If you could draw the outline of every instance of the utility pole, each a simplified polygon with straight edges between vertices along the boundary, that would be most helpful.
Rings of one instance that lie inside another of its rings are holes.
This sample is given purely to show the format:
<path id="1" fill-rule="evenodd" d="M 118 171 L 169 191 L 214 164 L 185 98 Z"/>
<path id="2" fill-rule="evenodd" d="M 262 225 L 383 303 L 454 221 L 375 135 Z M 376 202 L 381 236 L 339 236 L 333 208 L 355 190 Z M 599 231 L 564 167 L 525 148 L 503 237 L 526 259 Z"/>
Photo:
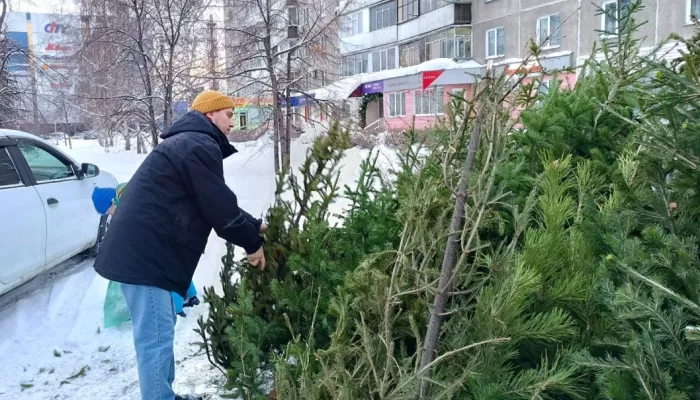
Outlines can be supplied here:
<path id="1" fill-rule="evenodd" d="M 211 90 L 219 90 L 218 78 L 216 80 L 216 74 L 217 52 L 218 54 L 215 35 L 215 29 L 216 25 L 213 19 L 213 15 L 210 15 L 210 22 L 208 23 L 209 37 L 209 51 L 210 49 L 209 58 L 209 71 L 211 78 Z"/>

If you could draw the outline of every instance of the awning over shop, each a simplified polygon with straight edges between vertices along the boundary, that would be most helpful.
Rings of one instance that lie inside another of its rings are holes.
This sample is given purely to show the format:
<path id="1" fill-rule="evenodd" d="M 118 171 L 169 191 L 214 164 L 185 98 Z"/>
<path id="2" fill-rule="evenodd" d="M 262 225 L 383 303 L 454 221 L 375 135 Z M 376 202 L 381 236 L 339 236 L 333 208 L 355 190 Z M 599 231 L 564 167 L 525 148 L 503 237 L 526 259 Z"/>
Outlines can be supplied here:
<path id="1" fill-rule="evenodd" d="M 353 97 L 360 97 L 367 94 L 382 93 L 425 88 L 441 83 L 440 79 L 456 80 L 460 77 L 466 79 L 465 71 L 472 71 L 476 73 L 483 69 L 482 65 L 473 60 L 461 61 L 450 59 L 434 59 L 415 66 L 375 72 L 347 77 L 324 87 L 310 92 L 315 94 L 315 100 L 338 101 Z M 446 72 L 459 69 L 462 73 L 446 74 Z M 473 77 L 472 80 L 453 83 L 473 83 Z"/>

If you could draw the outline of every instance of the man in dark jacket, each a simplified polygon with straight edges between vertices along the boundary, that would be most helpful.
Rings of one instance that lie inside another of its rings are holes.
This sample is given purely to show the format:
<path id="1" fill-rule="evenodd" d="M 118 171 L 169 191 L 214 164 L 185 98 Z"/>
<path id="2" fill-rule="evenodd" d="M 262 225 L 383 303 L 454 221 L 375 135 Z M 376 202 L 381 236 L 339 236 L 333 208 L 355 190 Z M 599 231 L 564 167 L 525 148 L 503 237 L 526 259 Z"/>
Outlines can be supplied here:
<path id="1" fill-rule="evenodd" d="M 173 391 L 174 369 L 173 338 L 176 317 L 170 291 L 185 295 L 212 229 L 221 237 L 245 250 L 252 265 L 264 269 L 265 263 L 260 234 L 266 226 L 238 207 L 236 196 L 225 183 L 223 173 L 223 159 L 237 152 L 223 133 L 230 130 L 234 104 L 232 99 L 214 91 L 204 91 L 192 103 L 192 110 L 176 121 L 170 129 L 160 136 L 164 139 L 147 157 L 133 176 L 120 201 L 119 210 L 114 216 L 95 263 L 95 270 L 103 277 L 120 283 L 131 315 L 142 400 L 196 399 L 196 397 L 176 396 Z"/>

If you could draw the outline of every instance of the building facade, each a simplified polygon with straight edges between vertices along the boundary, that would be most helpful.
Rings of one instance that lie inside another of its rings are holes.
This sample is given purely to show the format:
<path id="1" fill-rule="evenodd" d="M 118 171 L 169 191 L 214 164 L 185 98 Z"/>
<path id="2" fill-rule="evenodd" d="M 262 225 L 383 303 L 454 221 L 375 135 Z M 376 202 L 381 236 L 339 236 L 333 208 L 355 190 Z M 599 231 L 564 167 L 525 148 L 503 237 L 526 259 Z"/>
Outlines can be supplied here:
<path id="1" fill-rule="evenodd" d="M 78 66 L 73 59 L 74 52 L 80 45 L 80 20 L 78 15 L 57 15 L 37 13 L 9 12 L 7 16 L 6 36 L 11 42 L 15 50 L 8 60 L 8 69 L 18 83 L 22 94 L 20 107 L 23 111 L 19 127 L 36 131 L 44 131 L 59 126 L 63 128 L 81 122 L 79 108 L 72 101 L 74 90 L 74 82 L 70 77 L 77 72 Z"/>
<path id="2" fill-rule="evenodd" d="M 224 0 L 225 18 L 225 41 L 227 90 L 239 105 L 235 111 L 235 130 L 244 131 L 271 125 L 273 104 L 284 99 L 274 98 L 273 81 L 281 97 L 291 93 L 303 93 L 322 87 L 339 79 L 338 73 L 340 64 L 337 20 L 334 13 L 338 5 L 338 0 Z M 300 117 L 296 112 L 292 120 L 295 125 Z"/>
<path id="3" fill-rule="evenodd" d="M 539 76 L 546 87 L 554 77 L 547 75 L 547 70 L 571 70 L 556 75 L 563 85 L 574 85 L 577 77 L 577 68 L 590 56 L 597 42 L 616 38 L 618 31 L 617 20 L 623 17 L 632 0 L 388 0 L 359 0 L 346 10 L 342 17 L 339 48 L 342 58 L 339 74 L 343 77 L 356 80 L 359 86 L 350 96 L 373 95 L 373 100 L 367 107 L 367 125 L 378 124 L 389 130 L 402 129 L 412 125 L 420 129 L 430 125 L 444 112 L 444 104 L 456 94 L 469 95 L 473 79 L 470 72 L 489 63 L 509 74 L 529 67 L 533 76 Z M 672 32 L 689 38 L 695 30 L 690 15 L 700 15 L 700 0 L 644 0 L 642 10 L 635 15 L 636 22 L 645 22 L 636 34 L 642 41 L 642 51 L 650 51 L 665 42 Z M 540 66 L 523 65 L 523 60 L 530 54 L 531 40 L 540 46 Z M 678 44 L 670 41 L 662 50 L 662 57 L 673 58 L 678 57 Z M 365 87 L 374 87 L 374 91 L 365 91 Z M 436 80 L 425 79 L 437 75 Z"/>

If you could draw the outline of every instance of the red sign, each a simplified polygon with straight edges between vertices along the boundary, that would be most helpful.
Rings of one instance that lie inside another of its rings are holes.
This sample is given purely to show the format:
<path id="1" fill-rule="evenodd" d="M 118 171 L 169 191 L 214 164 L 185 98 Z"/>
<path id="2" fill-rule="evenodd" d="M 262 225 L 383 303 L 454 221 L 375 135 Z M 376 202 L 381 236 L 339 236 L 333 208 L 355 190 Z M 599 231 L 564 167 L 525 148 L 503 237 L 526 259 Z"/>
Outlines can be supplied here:
<path id="1" fill-rule="evenodd" d="M 45 50 L 50 51 L 70 51 L 71 49 L 71 47 L 65 45 L 49 43 L 46 48 Z"/>
<path id="2" fill-rule="evenodd" d="M 422 89 L 426 89 L 441 76 L 444 71 L 443 70 L 440 70 L 436 71 L 424 71 L 422 74 Z"/>
<path id="3" fill-rule="evenodd" d="M 523 66 L 522 65 L 515 68 L 509 68 L 509 66 L 504 66 L 504 72 L 508 75 L 525 74 L 529 74 L 534 73 L 543 72 L 543 68 L 539 65 L 535 65 Z"/>

